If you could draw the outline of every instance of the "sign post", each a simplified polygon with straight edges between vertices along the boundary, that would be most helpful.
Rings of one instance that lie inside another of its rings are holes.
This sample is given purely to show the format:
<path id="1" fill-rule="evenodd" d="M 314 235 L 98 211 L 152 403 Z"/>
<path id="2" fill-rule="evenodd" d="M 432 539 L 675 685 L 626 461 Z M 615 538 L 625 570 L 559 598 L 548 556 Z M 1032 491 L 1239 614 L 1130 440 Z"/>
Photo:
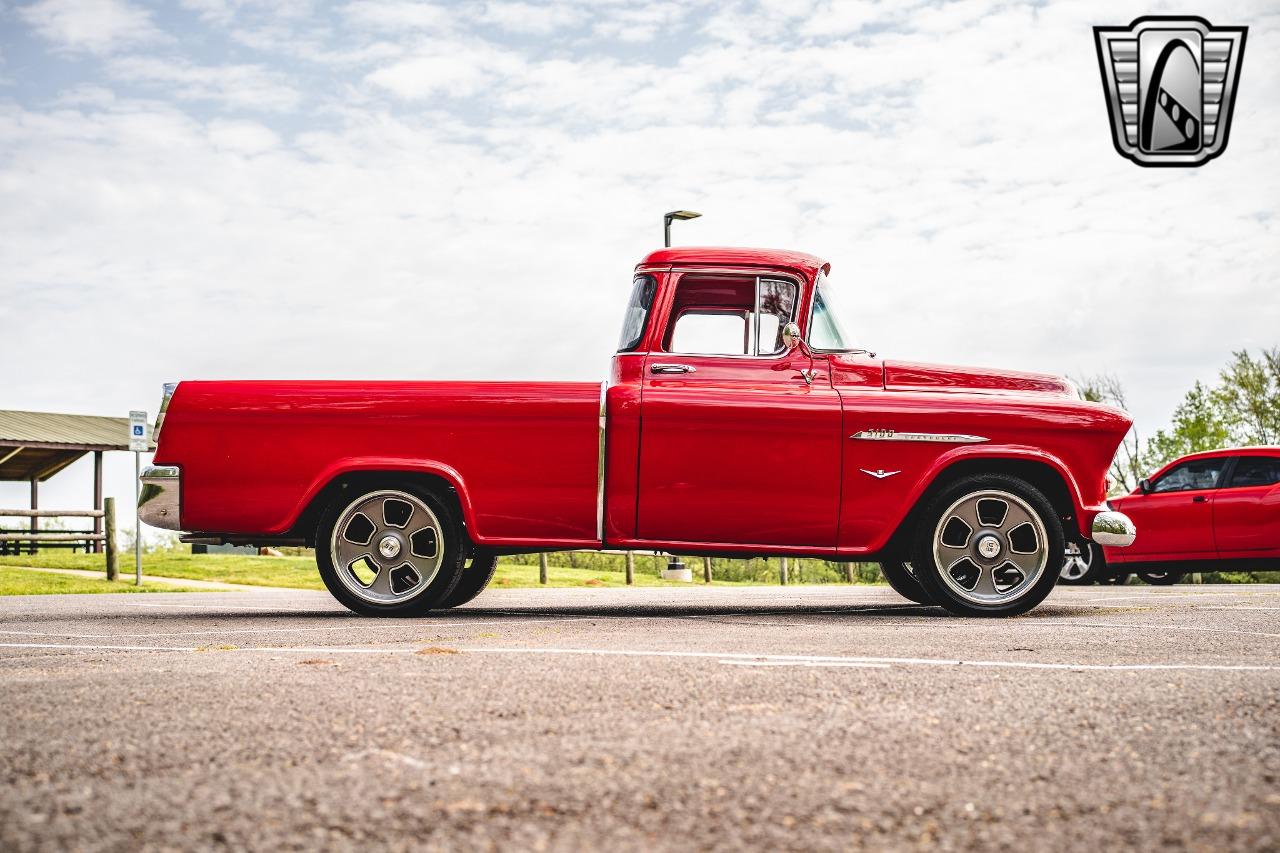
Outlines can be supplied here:
<path id="1" fill-rule="evenodd" d="M 129 449 L 135 453 L 135 498 L 134 502 L 135 514 L 135 585 L 140 586 L 142 582 L 141 555 L 140 514 L 138 505 L 140 484 L 140 453 L 149 450 L 149 441 L 146 412 L 133 410 L 129 415 L 130 430 L 129 441 Z"/>

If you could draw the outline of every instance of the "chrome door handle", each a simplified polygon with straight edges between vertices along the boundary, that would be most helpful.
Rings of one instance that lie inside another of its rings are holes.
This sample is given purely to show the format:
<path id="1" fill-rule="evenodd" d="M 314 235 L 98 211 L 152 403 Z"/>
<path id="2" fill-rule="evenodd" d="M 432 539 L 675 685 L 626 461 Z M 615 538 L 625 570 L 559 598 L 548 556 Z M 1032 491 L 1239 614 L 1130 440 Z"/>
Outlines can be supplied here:
<path id="1" fill-rule="evenodd" d="M 650 372 L 654 374 L 684 374 L 697 372 L 695 367 L 687 365 L 668 363 L 658 363 L 650 365 Z"/>

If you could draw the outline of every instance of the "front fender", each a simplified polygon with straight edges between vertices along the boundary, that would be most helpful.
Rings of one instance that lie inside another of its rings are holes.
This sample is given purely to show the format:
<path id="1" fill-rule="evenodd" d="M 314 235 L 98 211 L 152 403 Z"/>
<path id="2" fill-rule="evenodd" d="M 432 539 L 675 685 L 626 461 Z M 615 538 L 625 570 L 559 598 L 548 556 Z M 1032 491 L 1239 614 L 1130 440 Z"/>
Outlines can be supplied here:
<path id="1" fill-rule="evenodd" d="M 887 547 L 925 496 L 942 481 L 956 473 L 957 467 L 975 473 L 983 469 L 980 463 L 990 462 L 989 471 L 1017 474 L 1016 466 L 1030 464 L 1039 466 L 1059 479 L 1068 498 L 1081 535 L 1088 538 L 1094 515 L 1104 510 L 1105 506 L 1088 506 L 1076 477 L 1063 459 L 1039 447 L 1009 444 L 980 444 L 954 447 L 937 456 L 914 482 L 880 534 L 865 550 L 869 552 L 879 552 Z"/>

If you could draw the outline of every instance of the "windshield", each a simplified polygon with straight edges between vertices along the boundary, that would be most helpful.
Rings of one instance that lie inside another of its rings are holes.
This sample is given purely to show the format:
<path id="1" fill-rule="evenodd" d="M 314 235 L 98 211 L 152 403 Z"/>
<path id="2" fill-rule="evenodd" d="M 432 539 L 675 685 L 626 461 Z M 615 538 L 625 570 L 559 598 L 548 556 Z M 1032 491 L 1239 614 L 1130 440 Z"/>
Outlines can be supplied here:
<path id="1" fill-rule="evenodd" d="M 650 276 L 639 275 L 634 278 L 632 293 L 625 312 L 622 332 L 619 343 L 618 352 L 626 352 L 634 350 L 639 344 L 643 335 L 649 310 L 652 305 L 657 282 Z"/>
<path id="2" fill-rule="evenodd" d="M 832 351 L 854 350 L 851 339 L 841 328 L 838 318 L 834 312 L 825 275 L 820 273 L 818 277 L 809 332 L 809 346 L 815 350 Z"/>

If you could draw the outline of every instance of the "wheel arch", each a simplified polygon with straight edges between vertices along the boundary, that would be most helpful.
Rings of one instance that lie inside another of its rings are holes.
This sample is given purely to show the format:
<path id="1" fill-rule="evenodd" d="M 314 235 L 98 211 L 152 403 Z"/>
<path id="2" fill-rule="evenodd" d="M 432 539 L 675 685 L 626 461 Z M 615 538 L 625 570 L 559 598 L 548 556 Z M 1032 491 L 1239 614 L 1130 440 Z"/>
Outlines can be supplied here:
<path id="1" fill-rule="evenodd" d="M 315 479 L 287 525 L 290 534 L 306 539 L 309 544 L 313 544 L 316 526 L 325 508 L 339 495 L 346 491 L 363 487 L 374 488 L 392 483 L 415 483 L 437 492 L 442 498 L 452 501 L 459 512 L 467 534 L 474 542 L 476 535 L 474 511 L 462 478 L 453 468 L 442 464 L 416 460 L 367 460 L 341 462 Z"/>
<path id="2" fill-rule="evenodd" d="M 1078 518 L 1082 505 L 1074 480 L 1062 463 L 1046 454 L 1014 451 L 1004 451 L 996 453 L 975 453 L 957 454 L 948 460 L 942 460 L 922 481 L 922 485 L 913 497 L 907 510 L 890 537 L 885 551 L 889 553 L 903 553 L 920 512 L 935 494 L 961 478 L 982 474 L 1000 474 L 1017 477 L 1026 481 L 1044 494 L 1061 518 L 1064 535 L 1069 539 L 1084 539 L 1079 530 Z"/>

